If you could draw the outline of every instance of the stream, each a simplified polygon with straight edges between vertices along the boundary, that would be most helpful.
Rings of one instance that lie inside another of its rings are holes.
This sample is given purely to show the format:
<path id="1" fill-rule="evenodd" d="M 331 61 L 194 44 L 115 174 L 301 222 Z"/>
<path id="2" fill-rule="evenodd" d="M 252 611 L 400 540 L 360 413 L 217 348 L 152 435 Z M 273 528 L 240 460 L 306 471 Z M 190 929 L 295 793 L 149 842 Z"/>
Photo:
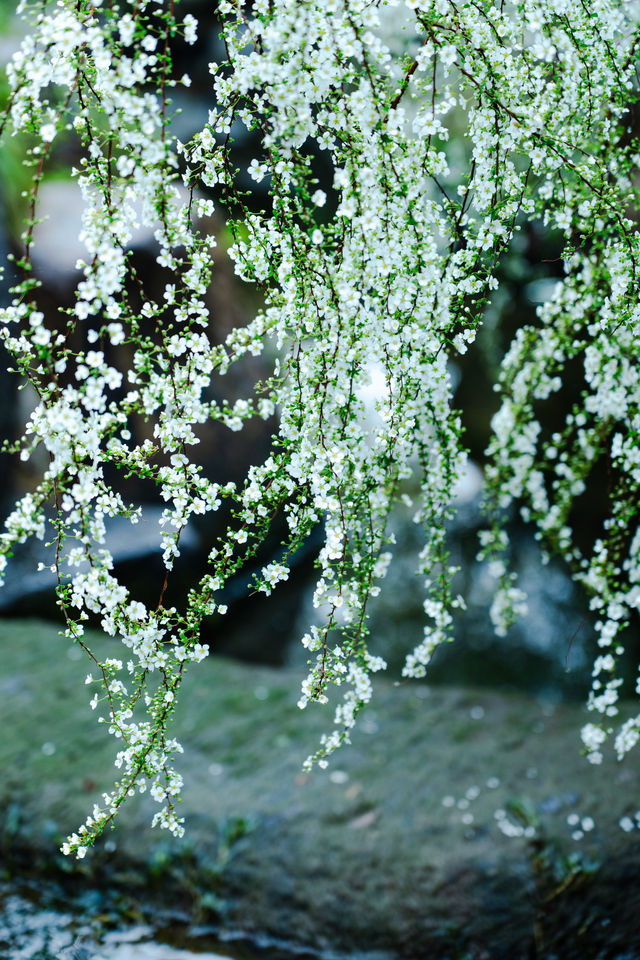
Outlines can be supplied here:
<path id="1" fill-rule="evenodd" d="M 109 911 L 101 913 L 99 909 L 89 910 L 88 904 L 73 898 L 64 904 L 30 887 L 21 888 L 15 884 L 0 884 L 0 956 L 13 960 L 288 960 L 294 956 L 303 960 L 307 955 L 270 944 L 261 947 L 249 944 L 242 934 L 223 935 L 212 927 L 192 927 L 174 922 L 155 926 L 145 922 L 125 925 Z"/>

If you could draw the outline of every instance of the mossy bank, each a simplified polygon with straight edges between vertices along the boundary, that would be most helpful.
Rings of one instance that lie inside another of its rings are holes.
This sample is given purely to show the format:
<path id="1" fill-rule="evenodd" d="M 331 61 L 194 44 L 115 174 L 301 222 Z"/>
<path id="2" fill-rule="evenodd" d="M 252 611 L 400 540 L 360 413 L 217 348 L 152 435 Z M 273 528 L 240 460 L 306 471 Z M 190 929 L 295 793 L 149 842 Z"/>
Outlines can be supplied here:
<path id="1" fill-rule="evenodd" d="M 629 960 L 640 956 L 639 834 L 619 828 L 634 821 L 640 777 L 633 756 L 623 765 L 609 757 L 601 768 L 590 766 L 580 754 L 579 728 L 586 718 L 583 709 L 464 688 L 432 688 L 424 684 L 379 683 L 375 702 L 353 739 L 327 770 L 302 775 L 300 765 L 332 718 L 325 710 L 296 710 L 300 676 L 292 671 L 252 667 L 213 657 L 189 671 L 175 725 L 186 752 L 179 762 L 185 779 L 186 838 L 177 842 L 148 827 L 155 805 L 146 797 L 125 807 L 115 826 L 81 864 L 59 855 L 60 841 L 80 824 L 113 775 L 113 740 L 95 722 L 84 681 L 87 666 L 54 626 L 40 622 L 3 620 L 0 624 L 3 657 L 0 681 L 2 857 L 5 881 L 53 883 L 70 893 L 91 890 L 98 911 L 109 901 L 109 909 L 177 917 L 187 923 L 243 932 L 257 941 L 285 943 L 308 951 L 341 955 L 368 953 L 435 960 L 554 957 L 570 960 Z"/>

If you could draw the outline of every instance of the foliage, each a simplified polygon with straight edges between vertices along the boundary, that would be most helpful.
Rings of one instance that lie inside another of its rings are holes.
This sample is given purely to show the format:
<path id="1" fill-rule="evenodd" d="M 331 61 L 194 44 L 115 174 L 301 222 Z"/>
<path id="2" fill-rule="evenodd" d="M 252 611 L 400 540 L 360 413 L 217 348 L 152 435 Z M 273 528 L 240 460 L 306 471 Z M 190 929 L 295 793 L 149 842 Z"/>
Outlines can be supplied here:
<path id="1" fill-rule="evenodd" d="M 412 476 L 420 479 L 414 519 L 425 530 L 420 562 L 428 624 L 402 672 L 423 677 L 434 650 L 450 633 L 454 610 L 465 602 L 453 590 L 445 536 L 455 485 L 465 465 L 459 416 L 452 407 L 448 361 L 474 342 L 501 256 L 524 223 L 539 219 L 565 236 L 564 276 L 533 326 L 520 328 L 502 364 L 486 494 L 493 519 L 482 548 L 500 582 L 492 611 L 498 632 L 506 629 L 525 601 L 504 562 L 504 517 L 514 503 L 536 527 L 545 548 L 566 557 L 599 612 L 599 645 L 589 706 L 604 716 L 582 732 L 591 759 L 596 762 L 616 709 L 619 632 L 640 604 L 640 531 L 636 521 L 640 455 L 637 275 L 640 245 L 632 210 L 637 197 L 638 146 L 630 125 L 635 98 L 636 5 L 612 0 L 525 0 L 497 5 L 485 0 L 220 0 L 217 8 L 228 59 L 210 65 L 213 88 L 208 123 L 187 145 L 171 134 L 171 89 L 191 79 L 172 74 L 174 40 L 197 41 L 194 16 L 179 17 L 173 0 L 60 0 L 55 5 L 22 3 L 30 28 L 8 69 L 10 92 L 3 126 L 32 136 L 30 208 L 12 304 L 2 311 L 2 336 L 18 373 L 35 387 L 39 401 L 15 450 L 25 461 L 41 445 L 50 459 L 37 488 L 23 496 L 7 520 L 0 547 L 2 570 L 16 543 L 53 534 L 53 561 L 67 632 L 92 660 L 93 707 L 118 743 L 119 781 L 62 849 L 82 856 L 130 795 L 148 789 L 161 806 L 153 821 L 181 836 L 184 826 L 174 810 L 182 782 L 170 759 L 182 748 L 167 732 L 185 668 L 209 653 L 198 634 L 203 617 L 218 611 L 223 585 L 255 555 L 279 516 L 289 530 L 280 560 L 264 565 L 254 586 L 267 595 L 288 576 L 291 556 L 320 522 L 325 526 L 314 599 L 318 619 L 301 640 L 311 655 L 298 706 L 326 702 L 332 684 L 343 688 L 332 729 L 306 764 L 322 764 L 344 742 L 372 691 L 370 675 L 386 665 L 367 649 L 367 609 L 393 556 L 388 516 Z M 139 522 L 141 507 L 125 501 L 112 477 L 117 474 L 149 479 L 166 503 L 160 535 L 165 567 L 170 572 L 191 519 L 228 507 L 231 520 L 184 609 L 145 606 L 117 580 L 105 541 L 105 518 L 117 515 Z M 75 136 L 83 159 L 73 172 L 85 200 L 82 238 L 87 249 L 74 305 L 52 323 L 39 308 L 32 259 L 38 192 L 58 138 Z M 237 275 L 263 292 L 265 307 L 221 344 L 212 343 L 205 300 L 216 241 L 198 225 L 217 208 L 235 239 L 229 250 Z M 214 419 L 236 432 L 250 419 L 279 415 L 268 458 L 249 469 L 244 485 L 221 484 L 204 474 L 193 453 L 200 425 Z M 601 537 L 586 545 L 572 526 L 572 512 L 597 464 L 605 463 L 611 480 Z M 271 377 L 235 403 L 210 399 L 209 384 L 247 355 L 274 357 Z M 136 224 L 155 228 L 158 267 L 172 274 L 155 300 L 131 265 L 130 240 Z M 123 655 L 100 660 L 82 637 L 90 614 L 122 644 Z M 552 433 L 539 422 L 541 404 L 565 390 L 572 400 L 565 424 Z M 242 125 L 258 145 L 248 170 L 238 170 L 232 144 Z M 639 739 L 640 717 L 618 730 L 615 747 L 623 755 Z M 269 188 L 262 208 L 241 186 L 245 175 Z M 153 438 L 137 443 L 130 425 L 140 416 L 153 423 Z M 373 375 L 382 383 L 373 415 L 364 400 Z M 328 183 L 319 181 L 319 156 L 332 171 Z"/>

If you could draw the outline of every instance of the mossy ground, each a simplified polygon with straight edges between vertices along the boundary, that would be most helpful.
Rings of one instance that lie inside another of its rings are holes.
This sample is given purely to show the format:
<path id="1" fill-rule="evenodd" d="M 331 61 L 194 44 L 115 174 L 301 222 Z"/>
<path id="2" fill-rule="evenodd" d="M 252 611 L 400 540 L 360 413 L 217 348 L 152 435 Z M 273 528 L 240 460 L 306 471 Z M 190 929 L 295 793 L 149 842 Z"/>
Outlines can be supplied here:
<path id="1" fill-rule="evenodd" d="M 588 960 L 640 957 L 639 841 L 619 829 L 619 818 L 636 812 L 639 778 L 635 756 L 620 765 L 610 758 L 600 769 L 589 766 L 580 754 L 579 729 L 586 716 L 582 709 L 471 689 L 382 682 L 352 745 L 338 754 L 329 770 L 302 774 L 300 765 L 332 718 L 326 710 L 296 710 L 300 677 L 291 671 L 247 666 L 213 657 L 189 671 L 174 727 L 186 750 L 179 764 L 185 778 L 186 839 L 174 842 L 148 827 L 155 805 L 145 797 L 124 808 L 117 824 L 81 864 L 69 863 L 57 852 L 61 839 L 81 823 L 101 791 L 111 785 L 113 740 L 95 722 L 84 680 L 88 667 L 54 626 L 40 621 L 0 621 L 3 658 L 0 679 L 2 848 L 4 877 L 61 883 L 132 911 L 175 911 L 192 924 L 212 923 L 312 949 L 349 953 L 380 950 L 389 955 L 439 960 L 537 957 Z M 506 837 L 498 828 L 495 811 L 507 810 L 511 824 L 536 827 L 536 837 Z M 596 828 L 573 840 L 568 815 L 593 818 Z"/>

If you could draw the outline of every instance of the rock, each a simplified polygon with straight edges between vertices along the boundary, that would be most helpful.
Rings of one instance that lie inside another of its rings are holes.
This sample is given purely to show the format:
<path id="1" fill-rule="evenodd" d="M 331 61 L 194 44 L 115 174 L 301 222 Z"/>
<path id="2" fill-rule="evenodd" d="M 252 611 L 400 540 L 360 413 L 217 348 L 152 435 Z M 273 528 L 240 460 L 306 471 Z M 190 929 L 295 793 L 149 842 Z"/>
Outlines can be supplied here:
<path id="1" fill-rule="evenodd" d="M 429 666 L 431 681 L 441 683 L 472 683 L 516 691 L 521 690 L 559 700 L 567 698 L 585 700 L 590 686 L 592 661 L 592 626 L 586 599 L 560 562 L 542 565 L 539 546 L 529 532 L 514 527 L 510 532 L 512 547 L 512 568 L 517 574 L 519 587 L 528 595 L 528 613 L 519 618 L 504 638 L 495 637 L 489 613 L 498 583 L 489 573 L 488 564 L 477 560 L 479 547 L 478 532 L 488 524 L 482 513 L 477 485 L 481 479 L 473 466 L 460 485 L 455 517 L 448 524 L 448 546 L 450 562 L 460 569 L 453 582 L 453 592 L 462 594 L 467 608 L 454 611 L 453 629 L 454 643 L 439 645 Z M 394 557 L 379 595 L 368 604 L 371 652 L 381 655 L 399 674 L 409 652 L 422 640 L 424 627 L 430 622 L 424 610 L 425 590 L 423 577 L 416 574 L 425 534 L 412 520 L 414 510 L 397 505 L 390 521 L 397 543 L 391 548 Z M 300 618 L 306 620 L 314 615 L 310 596 Z"/>
<path id="2" fill-rule="evenodd" d="M 80 188 L 74 180 L 52 179 L 41 183 L 38 194 L 38 215 L 40 221 L 35 228 L 32 261 L 36 275 L 52 290 L 62 292 L 72 289 L 83 276 L 76 266 L 78 259 L 89 262 L 90 254 L 80 236 L 83 228 L 82 221 L 85 204 Z M 146 248 L 156 250 L 158 244 L 153 235 L 160 222 L 153 224 L 143 224 L 134 228 L 128 245 L 129 249 Z M 188 201 L 188 194 L 182 184 L 176 184 L 181 203 Z M 137 218 L 142 219 L 142 204 L 134 207 Z"/>
<path id="3" fill-rule="evenodd" d="M 242 932 L 257 944 L 289 946 L 266 956 L 290 957 L 294 945 L 306 955 L 410 957 L 516 960 L 557 956 L 567 960 L 609 960 L 625 951 L 640 954 L 637 829 L 625 834 L 617 824 L 624 815 L 635 821 L 640 774 L 634 761 L 592 767 L 580 755 L 579 729 L 586 716 L 581 708 L 470 688 L 379 682 L 374 703 L 349 747 L 338 753 L 328 770 L 302 774 L 300 765 L 332 718 L 327 710 L 296 711 L 300 673 L 244 665 L 213 657 L 189 671 L 174 729 L 186 748 L 179 765 L 185 778 L 186 838 L 176 842 L 147 828 L 155 806 L 147 796 L 126 806 L 116 826 L 81 863 L 71 863 L 56 853 L 62 836 L 76 828 L 102 790 L 110 787 L 112 742 L 92 720 L 84 678 L 88 667 L 55 628 L 36 621 L 0 621 L 3 655 L 0 718 L 5 735 L 0 742 L 0 761 L 3 770 L 1 840 L 5 875 L 43 872 L 82 897 L 97 896 L 95 912 L 104 911 L 104 896 L 128 893 L 148 922 L 157 927 L 167 915 L 182 918 L 188 929 Z"/>
<path id="4" fill-rule="evenodd" d="M 42 616 L 45 609 L 55 615 L 55 588 L 57 584 L 57 573 L 50 568 L 55 554 L 54 547 L 47 548 L 43 542 L 33 538 L 16 549 L 16 554 L 6 568 L 4 584 L 0 590 L 0 611 L 18 613 L 34 609 L 34 603 L 39 606 Z M 163 513 L 163 507 L 145 503 L 140 523 L 132 524 L 127 518 L 118 516 L 105 518 L 106 534 L 106 546 L 111 553 L 117 569 L 127 565 L 140 568 L 140 560 L 146 560 L 145 575 L 149 573 L 149 564 L 157 560 L 156 580 L 161 583 L 161 554 L 159 522 Z M 181 551 L 189 556 L 198 546 L 199 538 L 191 524 L 184 531 L 181 538 Z M 66 551 L 81 543 L 69 537 L 66 544 Z M 44 569 L 38 570 L 38 563 L 44 564 Z"/>

